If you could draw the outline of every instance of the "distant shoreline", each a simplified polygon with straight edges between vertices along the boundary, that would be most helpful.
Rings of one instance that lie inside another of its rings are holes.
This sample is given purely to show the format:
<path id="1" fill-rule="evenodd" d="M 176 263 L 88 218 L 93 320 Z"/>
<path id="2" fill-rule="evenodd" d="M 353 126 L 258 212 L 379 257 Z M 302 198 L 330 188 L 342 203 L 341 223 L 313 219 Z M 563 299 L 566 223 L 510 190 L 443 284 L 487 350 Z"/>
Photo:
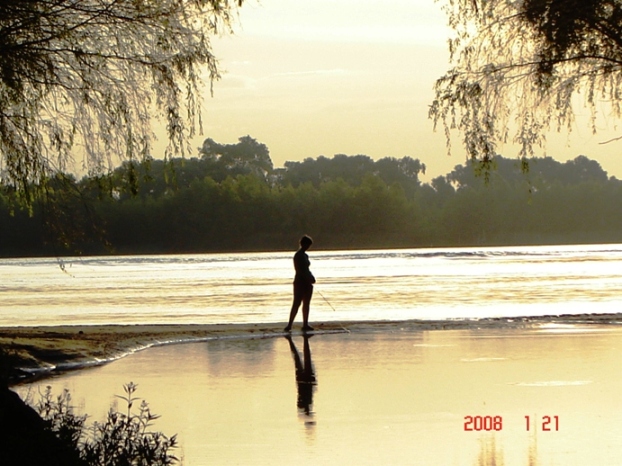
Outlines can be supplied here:
<path id="1" fill-rule="evenodd" d="M 465 242 L 445 242 L 417 244 L 405 244 L 398 242 L 364 244 L 360 245 L 324 245 L 320 248 L 313 248 L 314 253 L 363 251 L 412 250 L 457 249 L 519 248 L 569 246 L 595 246 L 618 245 L 622 244 L 622 239 L 604 237 L 599 240 L 591 240 L 568 234 L 563 236 L 553 235 L 547 239 L 542 239 L 540 234 L 534 239 L 510 241 Z M 59 262 L 70 260 L 96 258 L 129 257 L 133 256 L 142 257 L 166 256 L 205 255 L 288 253 L 289 254 L 296 249 L 291 246 L 255 246 L 193 250 L 159 250 L 155 249 L 143 250 L 138 249 L 90 252 L 86 251 L 62 253 L 58 251 L 42 253 L 34 253 L 4 254 L 0 251 L 0 260 L 38 260 L 49 259 Z"/>
<path id="2" fill-rule="evenodd" d="M 107 363 L 146 348 L 168 344 L 195 342 L 219 339 L 272 338 L 284 336 L 283 323 L 265 324 L 194 324 L 84 325 L 0 327 L 0 346 L 17 356 L 16 365 L 20 368 L 21 376 L 14 383 L 48 375 L 53 372 L 59 372 Z M 317 331 L 331 333 L 358 333 L 447 330 L 510 329 L 529 329 L 553 324 L 564 325 L 622 325 L 622 313 L 612 314 L 590 314 L 503 318 L 431 320 L 383 321 L 355 321 L 342 324 L 333 322 L 313 323 Z M 293 335 L 300 334 L 299 325 L 295 325 Z"/>

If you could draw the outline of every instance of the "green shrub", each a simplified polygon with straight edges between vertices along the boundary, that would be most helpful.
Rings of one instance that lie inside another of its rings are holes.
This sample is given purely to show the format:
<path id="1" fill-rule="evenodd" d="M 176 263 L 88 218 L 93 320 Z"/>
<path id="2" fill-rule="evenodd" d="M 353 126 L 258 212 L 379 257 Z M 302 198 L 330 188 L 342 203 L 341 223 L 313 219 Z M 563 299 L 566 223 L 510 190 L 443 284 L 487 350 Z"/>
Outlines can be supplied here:
<path id="1" fill-rule="evenodd" d="M 122 413 L 113 408 L 109 410 L 106 420 L 102 423 L 95 422 L 89 430 L 85 428 L 86 416 L 74 415 L 70 393 L 66 390 L 55 398 L 51 394 L 51 386 L 46 388 L 35 408 L 46 423 L 46 427 L 56 435 L 59 439 L 79 452 L 80 457 L 86 464 L 96 466 L 165 466 L 177 463 L 178 459 L 168 452 L 177 446 L 176 436 L 168 437 L 159 432 L 152 432 L 148 429 L 159 416 L 152 414 L 146 401 L 142 400 L 137 413 L 131 411 L 138 400 L 134 395 L 138 385 L 131 383 L 124 385 L 125 396 L 117 396 L 126 402 L 127 410 Z"/>

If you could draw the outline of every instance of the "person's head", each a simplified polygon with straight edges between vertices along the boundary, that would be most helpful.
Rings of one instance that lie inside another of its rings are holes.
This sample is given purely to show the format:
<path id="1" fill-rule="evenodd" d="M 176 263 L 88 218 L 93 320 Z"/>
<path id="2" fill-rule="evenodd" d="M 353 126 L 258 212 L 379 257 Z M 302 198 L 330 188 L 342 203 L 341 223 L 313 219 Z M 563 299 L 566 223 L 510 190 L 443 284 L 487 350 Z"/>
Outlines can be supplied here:
<path id="1" fill-rule="evenodd" d="M 311 237 L 307 235 L 305 235 L 300 239 L 300 243 L 301 248 L 306 249 L 308 249 L 313 243 L 313 241 Z"/>

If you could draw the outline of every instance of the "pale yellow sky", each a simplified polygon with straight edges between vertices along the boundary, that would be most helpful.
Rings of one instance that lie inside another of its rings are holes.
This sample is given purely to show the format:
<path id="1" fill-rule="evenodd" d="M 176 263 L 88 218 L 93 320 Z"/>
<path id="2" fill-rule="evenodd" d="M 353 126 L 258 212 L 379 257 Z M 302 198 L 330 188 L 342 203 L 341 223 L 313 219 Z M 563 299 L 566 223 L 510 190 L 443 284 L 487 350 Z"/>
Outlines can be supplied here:
<path id="1" fill-rule="evenodd" d="M 248 0 L 240 11 L 234 35 L 216 39 L 212 45 L 224 71 L 223 79 L 215 84 L 213 97 L 206 96 L 203 135 L 195 139 L 197 148 L 207 136 L 221 143 L 235 143 L 238 138 L 247 134 L 268 146 L 275 166 L 280 167 L 286 161 L 342 153 L 350 155 L 365 154 L 373 158 L 410 156 L 421 160 L 428 168 L 424 181 L 446 174 L 455 166 L 464 162 L 464 152 L 457 138 L 451 158 L 446 155 L 445 140 L 442 131 L 433 132 L 433 123 L 427 118 L 428 107 L 432 100 L 434 82 L 449 68 L 447 46 L 449 32 L 441 5 L 433 0 L 269 0 Z M 622 141 L 602 146 L 598 143 L 619 135 L 610 131 L 593 136 L 588 128 L 579 124 L 570 137 L 554 135 L 549 138 L 548 155 L 564 161 L 582 154 L 599 161 L 608 173 L 622 179 Z M 513 158 L 516 153 L 510 146 L 499 152 Z"/>

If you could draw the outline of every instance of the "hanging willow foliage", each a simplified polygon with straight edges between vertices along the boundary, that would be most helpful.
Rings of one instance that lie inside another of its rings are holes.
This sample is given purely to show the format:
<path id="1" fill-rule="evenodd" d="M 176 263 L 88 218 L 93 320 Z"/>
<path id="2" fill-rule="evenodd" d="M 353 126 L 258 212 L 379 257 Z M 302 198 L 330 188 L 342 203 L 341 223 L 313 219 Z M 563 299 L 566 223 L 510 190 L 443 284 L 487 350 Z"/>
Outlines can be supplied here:
<path id="1" fill-rule="evenodd" d="M 551 130 L 571 132 L 575 118 L 573 103 L 580 94 L 591 114 L 591 130 L 596 133 L 597 104 L 606 101 L 613 117 L 620 118 L 622 113 L 620 105 L 622 77 L 622 0 L 448 0 L 444 6 L 455 34 L 450 40 L 449 46 L 453 67 L 435 83 L 435 98 L 430 109 L 430 117 L 445 130 L 449 151 L 452 131 L 456 130 L 461 134 L 468 156 L 484 168 L 490 167 L 499 144 L 511 142 L 519 146 L 518 156 L 525 160 L 534 154 L 534 150 L 545 145 L 545 134 Z"/>
<path id="2" fill-rule="evenodd" d="M 27 193 L 31 187 L 43 185 L 51 173 L 62 170 L 80 154 L 84 168 L 91 174 L 109 169 L 116 158 L 139 159 L 149 154 L 153 137 L 151 122 L 154 115 L 166 121 L 169 155 L 182 155 L 189 150 L 187 142 L 201 124 L 201 92 L 205 80 L 212 82 L 219 77 L 217 62 L 211 50 L 210 36 L 229 31 L 233 13 L 243 0 L 13 0 L 0 2 L 0 159 L 3 183 L 16 187 L 16 192 Z"/>

